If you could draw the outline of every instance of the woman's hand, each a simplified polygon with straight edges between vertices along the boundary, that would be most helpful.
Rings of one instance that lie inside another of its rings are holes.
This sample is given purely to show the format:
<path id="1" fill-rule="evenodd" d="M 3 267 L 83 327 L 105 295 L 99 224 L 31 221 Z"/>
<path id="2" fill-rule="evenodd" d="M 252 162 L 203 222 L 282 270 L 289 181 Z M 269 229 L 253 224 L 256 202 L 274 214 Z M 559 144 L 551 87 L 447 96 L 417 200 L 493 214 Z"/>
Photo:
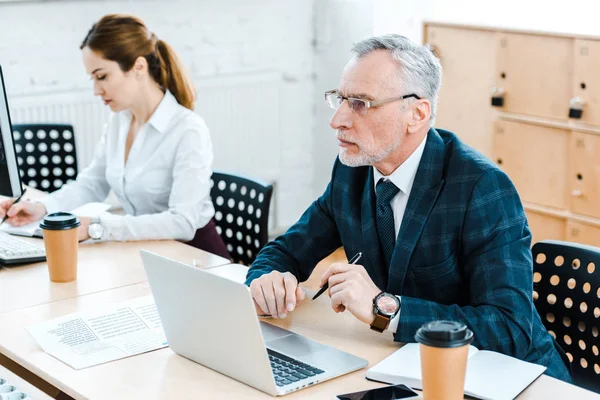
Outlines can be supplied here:
<path id="1" fill-rule="evenodd" d="M 13 205 L 15 199 L 8 199 L 0 202 L 0 218 L 4 218 L 5 214 L 8 218 L 7 222 L 11 225 L 17 227 L 25 225 L 42 219 L 47 213 L 45 206 L 41 203 L 38 203 L 26 201 L 22 201 Z"/>

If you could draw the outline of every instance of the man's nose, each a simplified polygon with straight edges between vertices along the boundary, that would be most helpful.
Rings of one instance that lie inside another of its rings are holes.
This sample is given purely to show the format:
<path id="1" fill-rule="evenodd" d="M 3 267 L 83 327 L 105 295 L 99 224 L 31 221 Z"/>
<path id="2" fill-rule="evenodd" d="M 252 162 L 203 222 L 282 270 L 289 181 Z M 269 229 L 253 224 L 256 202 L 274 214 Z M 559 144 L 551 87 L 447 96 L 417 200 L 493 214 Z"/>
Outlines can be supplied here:
<path id="1" fill-rule="evenodd" d="M 336 110 L 330 121 L 330 127 L 335 130 L 342 129 L 348 129 L 352 127 L 352 122 L 353 112 L 349 106 L 348 101 L 344 100 L 340 106 Z"/>

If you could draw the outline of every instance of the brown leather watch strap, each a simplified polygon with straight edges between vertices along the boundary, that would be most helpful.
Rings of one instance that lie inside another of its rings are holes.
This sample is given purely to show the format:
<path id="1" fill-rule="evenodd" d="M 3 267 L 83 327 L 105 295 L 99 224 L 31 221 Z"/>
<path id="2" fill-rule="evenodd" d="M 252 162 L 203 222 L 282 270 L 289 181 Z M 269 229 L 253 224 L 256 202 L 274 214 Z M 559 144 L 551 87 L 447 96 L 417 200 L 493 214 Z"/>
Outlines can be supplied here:
<path id="1" fill-rule="evenodd" d="M 380 333 L 384 332 L 388 327 L 390 323 L 390 318 L 386 316 L 375 314 L 375 317 L 373 321 L 370 326 L 370 329 Z"/>

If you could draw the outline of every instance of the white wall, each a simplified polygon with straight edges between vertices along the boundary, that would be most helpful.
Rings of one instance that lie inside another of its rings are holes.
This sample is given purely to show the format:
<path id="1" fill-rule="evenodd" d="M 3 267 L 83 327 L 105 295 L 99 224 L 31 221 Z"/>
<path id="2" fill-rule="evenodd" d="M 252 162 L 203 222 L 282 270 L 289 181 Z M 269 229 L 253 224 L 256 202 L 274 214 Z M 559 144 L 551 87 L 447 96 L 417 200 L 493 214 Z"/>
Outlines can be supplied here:
<path id="1" fill-rule="evenodd" d="M 279 224 L 285 226 L 293 223 L 312 200 L 311 186 L 313 173 L 311 160 L 313 119 L 313 53 L 312 48 L 313 0 L 168 0 L 98 0 L 66 1 L 0 3 L 0 63 L 3 67 L 9 96 L 14 98 L 36 94 L 88 90 L 92 97 L 92 85 L 81 64 L 79 45 L 92 24 L 105 14 L 113 12 L 131 13 L 141 17 L 156 34 L 174 47 L 188 67 L 195 81 L 208 81 L 213 78 L 252 79 L 253 75 L 274 74 L 280 81 L 280 103 L 273 99 L 248 97 L 246 101 L 272 104 L 272 112 L 262 118 L 279 118 L 280 154 L 249 154 L 247 164 L 253 172 L 265 157 L 275 158 L 279 164 L 277 179 L 277 204 Z M 245 134 L 243 128 L 235 132 L 218 132 L 219 135 L 229 135 L 228 144 L 235 147 L 237 138 Z M 217 159 L 214 167 L 227 170 L 227 160 Z M 273 176 L 269 171 L 259 178 L 271 180 Z M 236 115 L 226 115 L 219 118 L 236 118 Z"/>

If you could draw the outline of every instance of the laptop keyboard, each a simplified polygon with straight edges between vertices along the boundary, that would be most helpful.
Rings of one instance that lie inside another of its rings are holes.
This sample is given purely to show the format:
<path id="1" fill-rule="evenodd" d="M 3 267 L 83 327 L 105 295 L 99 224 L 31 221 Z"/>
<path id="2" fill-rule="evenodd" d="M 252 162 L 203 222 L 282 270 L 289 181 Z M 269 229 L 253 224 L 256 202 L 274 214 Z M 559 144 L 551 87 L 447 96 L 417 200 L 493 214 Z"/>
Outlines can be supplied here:
<path id="1" fill-rule="evenodd" d="M 276 385 L 281 386 L 287 385 L 300 380 L 324 373 L 324 371 L 322 370 L 289 357 L 267 348 L 267 350 L 272 369 L 275 377 Z"/>

